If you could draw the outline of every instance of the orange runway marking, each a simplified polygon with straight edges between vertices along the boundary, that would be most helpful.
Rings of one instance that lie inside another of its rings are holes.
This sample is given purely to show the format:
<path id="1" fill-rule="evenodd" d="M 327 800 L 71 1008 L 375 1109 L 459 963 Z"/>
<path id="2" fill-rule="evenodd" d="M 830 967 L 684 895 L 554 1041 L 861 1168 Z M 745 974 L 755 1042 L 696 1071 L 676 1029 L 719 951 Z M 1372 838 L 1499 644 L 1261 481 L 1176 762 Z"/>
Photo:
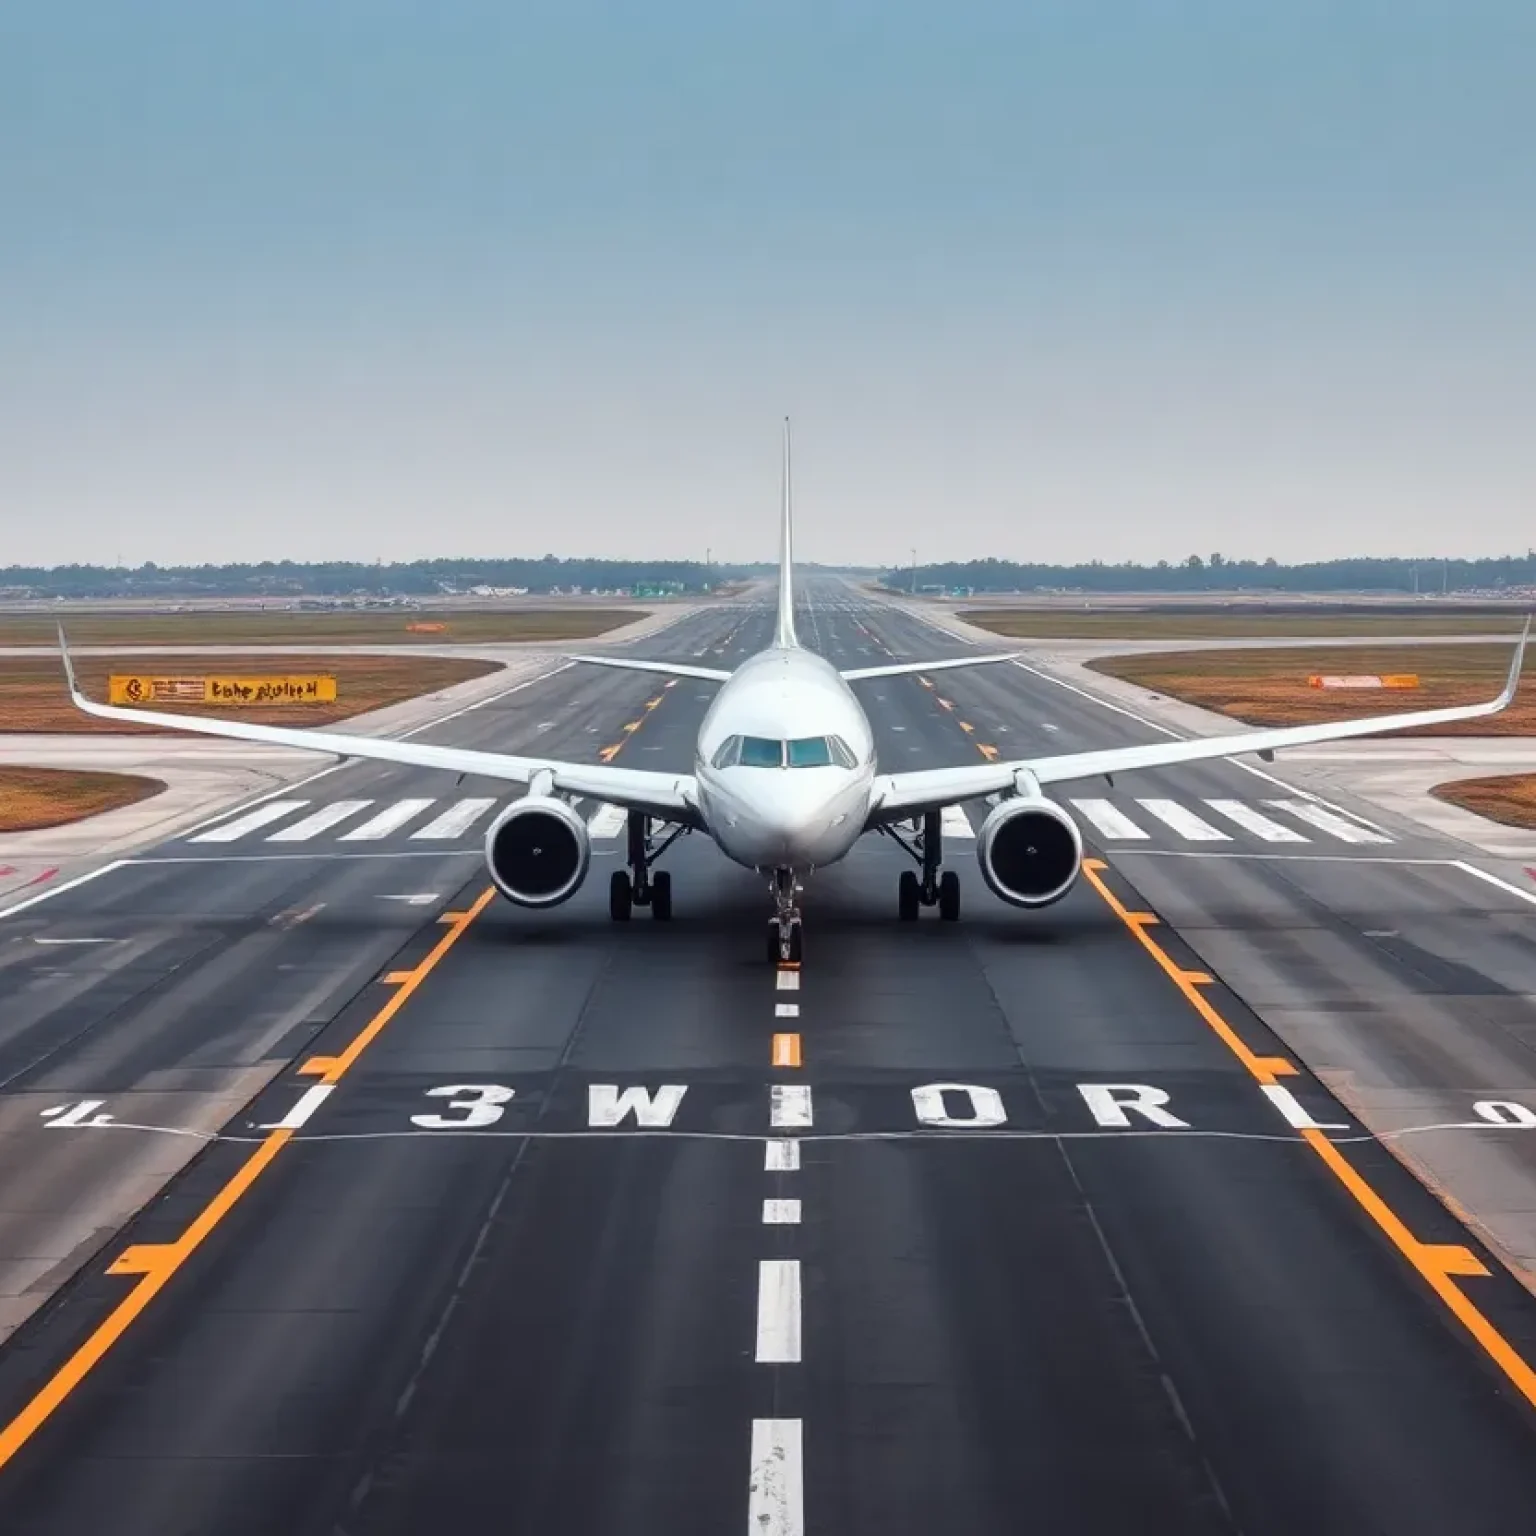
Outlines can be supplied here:
<path id="1" fill-rule="evenodd" d="M 108 1274 L 139 1276 L 138 1282 L 0 1433 L 0 1468 L 6 1465 L 90 1373 L 177 1272 L 225 1218 L 292 1138 L 291 1129 L 282 1128 L 271 1131 L 194 1219 L 180 1238 L 170 1243 L 130 1245 L 108 1268 Z M 416 971 L 396 974 L 410 977 L 337 1057 L 311 1057 L 297 1071 L 333 1082 L 343 1075 L 495 896 L 489 887 L 443 936 Z"/>
<path id="2" fill-rule="evenodd" d="M 1421 1242 L 1333 1142 L 1319 1129 L 1305 1128 L 1297 1133 L 1427 1284 L 1529 1404 L 1536 1407 L 1536 1371 L 1457 1284 L 1456 1278 L 1486 1276 L 1490 1271 L 1467 1246 Z M 1107 866 L 1101 859 L 1084 860 L 1084 876 L 1132 934 L 1153 957 L 1204 1020 L 1260 1084 L 1269 1084 L 1275 1076 L 1295 1074 L 1298 1069 L 1286 1059 L 1255 1055 L 1232 1028 L 1160 946 L 1108 888 L 1101 874 Z"/>
<path id="3" fill-rule="evenodd" d="M 797 1068 L 802 1065 L 801 1037 L 798 1033 L 777 1033 L 773 1035 L 772 1050 L 772 1066 Z"/>

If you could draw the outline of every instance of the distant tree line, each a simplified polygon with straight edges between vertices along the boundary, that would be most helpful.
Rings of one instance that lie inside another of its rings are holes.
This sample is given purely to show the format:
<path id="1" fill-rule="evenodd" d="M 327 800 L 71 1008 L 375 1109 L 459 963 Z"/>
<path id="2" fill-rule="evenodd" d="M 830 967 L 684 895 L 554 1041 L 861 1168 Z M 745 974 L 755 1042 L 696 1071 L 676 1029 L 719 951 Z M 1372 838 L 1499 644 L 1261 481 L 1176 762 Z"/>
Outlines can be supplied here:
<path id="1" fill-rule="evenodd" d="M 1285 565 L 1274 560 L 1226 560 L 1219 552 L 1206 557 L 1191 555 L 1180 562 L 1060 565 L 1028 564 L 992 559 L 917 566 L 915 578 L 917 589 L 969 590 L 979 593 L 1061 591 L 1092 593 L 1159 592 L 1356 592 L 1425 593 L 1483 591 L 1536 586 L 1536 550 L 1523 555 L 1471 560 L 1428 558 L 1358 558 Z M 893 590 L 910 591 L 915 580 L 911 566 L 885 570 L 881 582 Z"/>
<path id="2" fill-rule="evenodd" d="M 747 567 L 686 561 L 560 559 L 547 555 L 538 559 L 445 559 L 392 563 L 267 561 L 254 564 L 163 566 L 150 562 L 134 568 L 82 565 L 0 568 L 0 590 L 10 597 L 70 598 L 299 597 L 332 598 L 355 597 L 429 599 L 483 587 L 526 590 L 532 593 L 651 590 L 697 592 L 741 576 Z"/>

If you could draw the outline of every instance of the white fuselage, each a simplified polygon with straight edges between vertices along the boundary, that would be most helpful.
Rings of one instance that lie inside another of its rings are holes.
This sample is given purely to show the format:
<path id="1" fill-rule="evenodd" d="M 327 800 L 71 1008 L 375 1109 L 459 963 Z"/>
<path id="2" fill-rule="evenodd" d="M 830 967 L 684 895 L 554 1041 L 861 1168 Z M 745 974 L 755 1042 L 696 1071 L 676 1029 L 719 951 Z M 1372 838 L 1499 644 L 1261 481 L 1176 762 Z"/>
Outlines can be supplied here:
<path id="1" fill-rule="evenodd" d="M 711 836 L 730 859 L 751 868 L 804 871 L 835 862 L 846 854 L 864 831 L 876 768 L 873 740 L 868 720 L 849 686 L 829 663 L 812 652 L 796 648 L 773 648 L 750 658 L 722 685 L 699 731 L 696 772 L 700 811 Z"/>

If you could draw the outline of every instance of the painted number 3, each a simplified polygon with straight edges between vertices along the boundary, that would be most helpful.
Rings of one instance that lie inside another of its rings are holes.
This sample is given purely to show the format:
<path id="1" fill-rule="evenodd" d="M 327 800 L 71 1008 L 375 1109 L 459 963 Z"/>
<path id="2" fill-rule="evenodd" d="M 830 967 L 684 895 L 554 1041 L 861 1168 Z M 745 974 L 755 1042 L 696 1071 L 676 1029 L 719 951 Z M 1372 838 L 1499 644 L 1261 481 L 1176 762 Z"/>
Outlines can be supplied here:
<path id="1" fill-rule="evenodd" d="M 437 1130 L 486 1127 L 501 1119 L 505 1104 L 514 1097 L 514 1088 L 492 1084 L 462 1084 L 437 1087 L 426 1090 L 428 1096 L 449 1100 L 445 1110 L 456 1113 L 417 1114 L 410 1117 L 413 1124 L 423 1129 Z"/>

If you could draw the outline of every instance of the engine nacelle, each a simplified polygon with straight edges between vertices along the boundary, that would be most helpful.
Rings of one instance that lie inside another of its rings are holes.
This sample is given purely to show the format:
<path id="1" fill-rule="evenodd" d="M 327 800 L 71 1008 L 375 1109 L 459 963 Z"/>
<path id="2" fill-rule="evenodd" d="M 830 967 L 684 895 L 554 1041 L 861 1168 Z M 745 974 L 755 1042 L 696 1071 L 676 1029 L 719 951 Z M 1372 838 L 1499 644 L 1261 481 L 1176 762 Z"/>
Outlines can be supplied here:
<path id="1" fill-rule="evenodd" d="M 550 908 L 568 900 L 582 884 L 590 865 L 590 838 L 584 820 L 562 800 L 540 796 L 527 796 L 511 804 L 487 829 L 484 855 L 493 882 L 502 894 L 521 907 Z"/>
<path id="2" fill-rule="evenodd" d="M 990 812 L 977 837 L 977 857 L 985 882 L 1001 900 L 1018 907 L 1039 909 L 1064 897 L 1079 877 L 1084 851 L 1079 830 L 1070 815 L 1048 799 L 1016 797 L 1003 800 Z"/>

